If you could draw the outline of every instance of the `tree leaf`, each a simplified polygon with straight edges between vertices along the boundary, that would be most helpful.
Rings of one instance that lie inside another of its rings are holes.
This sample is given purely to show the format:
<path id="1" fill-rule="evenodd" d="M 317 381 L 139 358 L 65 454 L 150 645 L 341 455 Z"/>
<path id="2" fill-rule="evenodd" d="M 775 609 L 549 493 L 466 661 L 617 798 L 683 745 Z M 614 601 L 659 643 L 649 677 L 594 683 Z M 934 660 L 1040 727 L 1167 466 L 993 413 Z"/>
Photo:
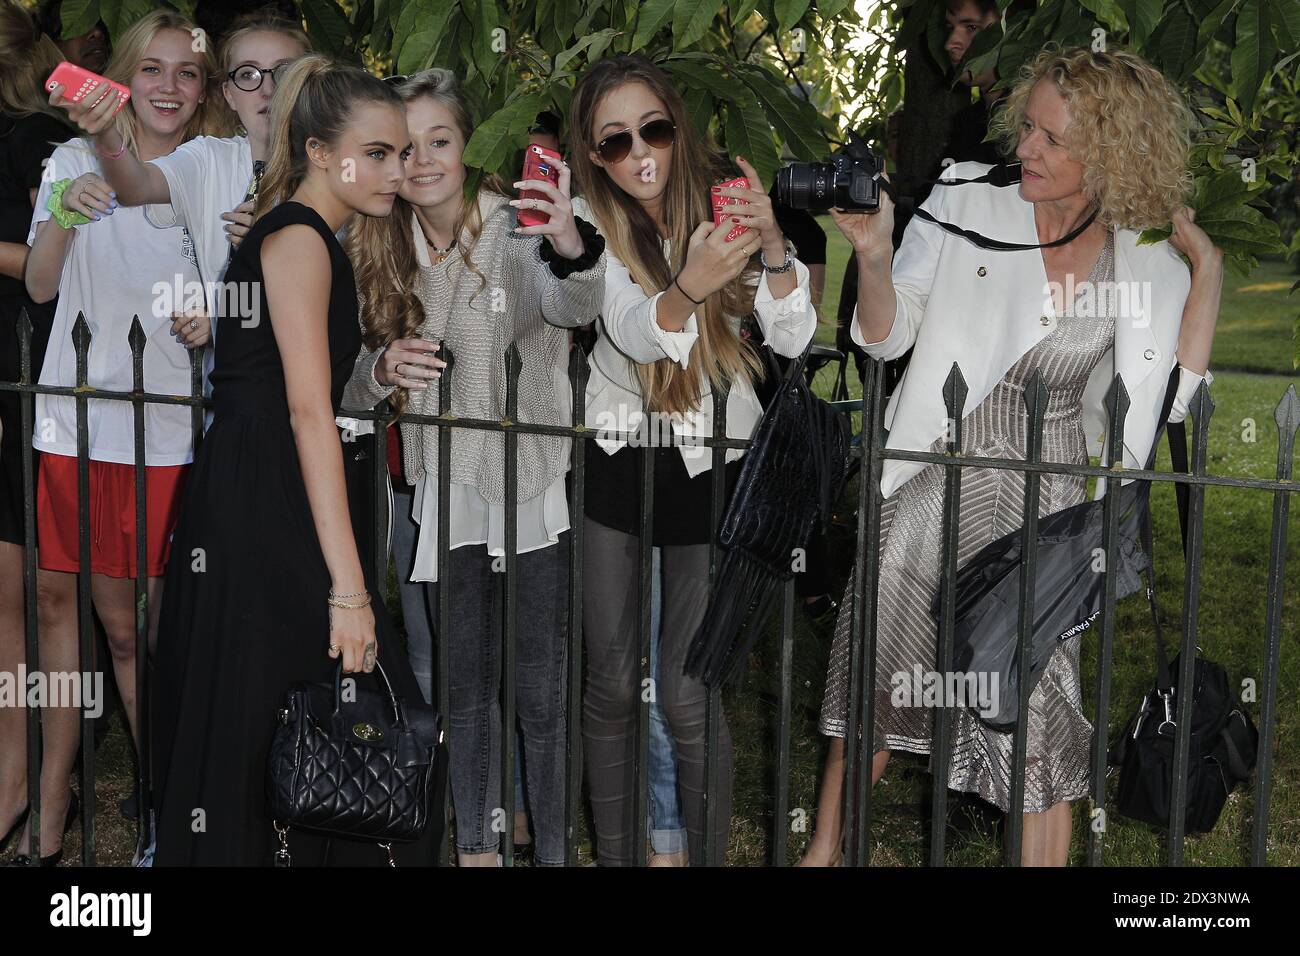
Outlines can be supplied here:
<path id="1" fill-rule="evenodd" d="M 1280 0 L 1273 6 L 1274 14 L 1273 21 L 1278 27 L 1284 41 L 1292 49 L 1300 48 L 1300 4 L 1292 0 Z"/>
<path id="2" fill-rule="evenodd" d="M 716 108 L 714 98 L 704 87 L 694 86 L 685 91 L 683 95 L 684 106 L 693 126 L 699 135 L 706 136 L 709 131 L 709 126 L 715 114 Z"/>
<path id="3" fill-rule="evenodd" d="M 794 27 L 806 12 L 810 4 L 810 0 L 775 0 L 773 7 L 779 29 L 784 30 L 789 30 Z"/>
<path id="4" fill-rule="evenodd" d="M 670 72 L 688 81 L 688 84 L 706 89 L 717 98 L 729 101 L 735 101 L 739 90 L 744 88 L 739 84 L 728 81 L 712 62 L 677 56 L 673 56 L 663 61 L 662 66 Z"/>
<path id="5" fill-rule="evenodd" d="M 1235 43 L 1230 56 L 1231 70 L 1231 88 L 1244 114 L 1251 114 L 1261 87 L 1271 71 L 1272 62 L 1276 53 L 1276 45 L 1269 26 L 1268 6 L 1260 0 L 1247 0 L 1237 16 Z"/>
<path id="6" fill-rule="evenodd" d="M 848 7 L 853 3 L 853 0 L 819 0 L 817 7 L 817 12 L 823 23 L 827 23 L 837 18 Z M 879 7 L 876 9 L 883 9 Z"/>
<path id="7" fill-rule="evenodd" d="M 475 130 L 465 148 L 462 159 L 466 165 L 483 169 L 490 172 L 496 171 L 511 158 L 515 149 L 525 144 L 528 131 L 534 124 L 546 101 L 540 93 L 528 93 L 516 97 L 492 115 Z"/>
<path id="8" fill-rule="evenodd" d="M 737 83 L 737 94 L 734 101 L 727 105 L 727 121 L 725 126 L 726 144 L 729 157 L 743 156 L 752 164 L 758 173 L 764 187 L 771 187 L 780 163 L 772 138 L 771 129 L 757 99 L 747 87 Z"/>
<path id="9" fill-rule="evenodd" d="M 470 27 L 474 62 L 481 75 L 486 76 L 491 74 L 501 55 L 492 49 L 494 33 L 498 26 L 498 12 L 495 0 L 461 0 L 461 6 Z"/>
<path id="10" fill-rule="evenodd" d="M 618 31 L 612 28 L 608 28 L 593 34 L 586 35 L 573 46 L 555 55 L 552 69 L 552 73 L 559 73 L 575 58 L 585 50 L 589 50 L 588 57 L 589 62 L 593 62 L 608 45 L 610 41 Z"/>
<path id="11" fill-rule="evenodd" d="M 1156 53 L 1156 63 L 1168 74 L 1180 82 L 1185 80 L 1194 71 L 1198 57 L 1197 35 L 1198 27 L 1192 15 L 1183 7 L 1174 5 L 1152 35 L 1151 44 Z"/>
<path id="12" fill-rule="evenodd" d="M 714 20 L 721 6 L 721 0 L 679 0 L 674 9 L 673 27 L 674 49 L 680 49 L 694 44 L 702 37 Z"/>
<path id="13" fill-rule="evenodd" d="M 339 5 L 331 0 L 303 0 L 301 8 L 307 32 L 316 50 L 333 57 L 341 57 L 346 50 L 351 33 L 351 24 Z"/>
<path id="14" fill-rule="evenodd" d="M 1128 20 L 1130 28 L 1130 43 L 1139 48 L 1144 47 L 1145 43 L 1160 21 L 1162 10 L 1163 0 L 1118 0 Z"/>
<path id="15" fill-rule="evenodd" d="M 446 4 L 425 11 L 417 16 L 411 27 L 412 31 L 402 45 L 400 55 L 394 65 L 394 72 L 398 74 L 411 74 L 427 68 L 433 60 L 436 51 L 447 30 L 448 23 L 458 10 L 457 4 Z"/>
<path id="16" fill-rule="evenodd" d="M 764 68 L 756 65 L 746 65 L 737 69 L 741 77 L 760 100 L 772 125 L 780 138 L 799 159 L 812 161 L 823 158 L 828 148 L 818 112 L 807 100 L 793 95 Z"/>
<path id="17" fill-rule="evenodd" d="M 640 8 L 637 19 L 635 35 L 632 44 L 632 49 L 643 49 L 651 39 L 672 15 L 676 0 L 648 0 Z"/>

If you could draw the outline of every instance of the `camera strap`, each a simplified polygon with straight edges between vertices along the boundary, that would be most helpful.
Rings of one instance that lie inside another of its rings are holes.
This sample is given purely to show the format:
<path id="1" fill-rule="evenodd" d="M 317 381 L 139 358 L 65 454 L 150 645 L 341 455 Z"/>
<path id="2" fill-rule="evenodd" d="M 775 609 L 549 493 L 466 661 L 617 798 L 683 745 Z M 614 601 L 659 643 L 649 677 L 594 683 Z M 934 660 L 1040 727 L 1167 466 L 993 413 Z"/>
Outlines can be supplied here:
<path id="1" fill-rule="evenodd" d="M 1065 236 L 1051 242 L 1040 244 L 1031 244 L 1008 242 L 987 237 L 979 233 L 938 219 L 919 206 L 914 209 L 914 215 L 960 237 L 965 238 L 981 248 L 999 251 L 1021 251 L 1056 247 L 1067 244 L 1082 234 L 1094 221 L 1099 211 L 1095 208 L 1084 222 Z M 1021 163 L 1007 163 L 996 165 L 983 175 L 970 179 L 940 179 L 930 181 L 933 186 L 952 186 L 966 184 L 988 183 L 998 187 L 1005 187 L 1021 182 Z M 882 177 L 877 177 L 878 186 L 897 204 L 898 200 L 892 184 Z"/>

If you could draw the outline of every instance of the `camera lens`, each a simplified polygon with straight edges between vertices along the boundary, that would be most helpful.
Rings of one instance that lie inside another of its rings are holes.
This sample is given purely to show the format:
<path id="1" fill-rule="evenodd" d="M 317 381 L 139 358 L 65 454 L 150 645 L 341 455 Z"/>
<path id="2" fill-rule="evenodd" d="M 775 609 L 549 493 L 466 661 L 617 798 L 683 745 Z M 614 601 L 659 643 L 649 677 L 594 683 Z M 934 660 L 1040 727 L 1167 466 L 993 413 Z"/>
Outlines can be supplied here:
<path id="1" fill-rule="evenodd" d="M 788 208 L 815 211 L 824 211 L 830 207 L 830 186 L 832 170 L 828 163 L 793 163 L 778 171 L 776 183 L 777 203 Z"/>

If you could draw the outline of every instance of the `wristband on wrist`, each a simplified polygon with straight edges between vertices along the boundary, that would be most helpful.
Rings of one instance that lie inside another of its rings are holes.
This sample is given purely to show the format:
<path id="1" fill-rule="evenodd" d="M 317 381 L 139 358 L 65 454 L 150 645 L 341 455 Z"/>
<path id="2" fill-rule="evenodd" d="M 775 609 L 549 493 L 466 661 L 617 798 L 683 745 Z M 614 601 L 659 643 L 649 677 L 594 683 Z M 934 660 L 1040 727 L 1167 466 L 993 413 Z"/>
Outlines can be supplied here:
<path id="1" fill-rule="evenodd" d="M 98 140 L 95 141 L 95 147 L 96 151 L 101 157 L 112 160 L 120 158 L 124 154 L 127 149 L 127 143 L 125 138 L 122 138 L 122 142 L 120 148 L 114 152 L 107 152 L 103 150 Z"/>
<path id="2" fill-rule="evenodd" d="M 686 293 L 683 287 L 681 287 L 676 276 L 673 279 L 673 283 L 683 295 L 696 305 L 702 305 L 704 300 L 698 300 Z"/>
<path id="3" fill-rule="evenodd" d="M 69 229 L 75 226 L 87 224 L 93 220 L 84 215 L 68 208 L 63 205 L 63 194 L 73 181 L 72 179 L 66 179 L 53 182 L 46 206 L 60 226 L 65 229 Z"/>

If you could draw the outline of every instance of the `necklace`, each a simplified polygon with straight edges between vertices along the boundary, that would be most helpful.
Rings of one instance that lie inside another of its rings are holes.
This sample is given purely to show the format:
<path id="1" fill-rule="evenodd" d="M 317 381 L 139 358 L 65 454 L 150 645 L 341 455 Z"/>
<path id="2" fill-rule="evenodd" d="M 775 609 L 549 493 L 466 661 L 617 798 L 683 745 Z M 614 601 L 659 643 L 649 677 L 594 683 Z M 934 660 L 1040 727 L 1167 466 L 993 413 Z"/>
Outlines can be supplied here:
<path id="1" fill-rule="evenodd" d="M 454 239 L 449 246 L 445 249 L 440 248 L 426 237 L 426 242 L 436 255 L 434 264 L 439 265 L 443 263 L 455 248 L 457 243 Z"/>

